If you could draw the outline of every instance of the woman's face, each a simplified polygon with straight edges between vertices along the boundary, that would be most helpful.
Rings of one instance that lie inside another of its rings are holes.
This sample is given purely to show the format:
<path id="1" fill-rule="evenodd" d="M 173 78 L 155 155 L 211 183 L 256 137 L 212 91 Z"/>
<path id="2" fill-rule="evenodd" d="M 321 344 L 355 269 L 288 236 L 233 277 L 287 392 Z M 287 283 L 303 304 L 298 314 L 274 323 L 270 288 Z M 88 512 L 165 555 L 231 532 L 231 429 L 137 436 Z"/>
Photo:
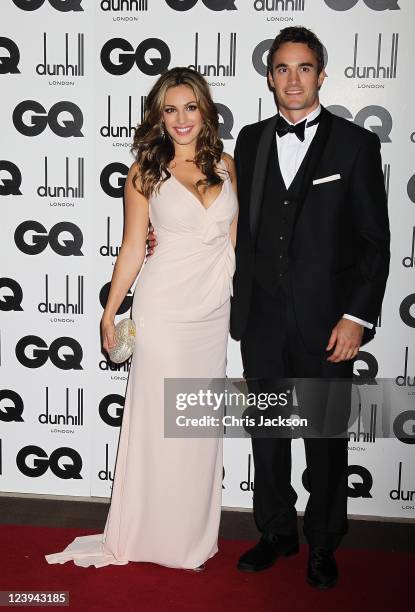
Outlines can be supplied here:
<path id="1" fill-rule="evenodd" d="M 195 144 L 203 124 L 202 117 L 193 89 L 190 86 L 182 85 L 171 87 L 167 90 L 165 98 L 162 117 L 165 125 L 165 128 L 175 144 L 180 146 Z"/>

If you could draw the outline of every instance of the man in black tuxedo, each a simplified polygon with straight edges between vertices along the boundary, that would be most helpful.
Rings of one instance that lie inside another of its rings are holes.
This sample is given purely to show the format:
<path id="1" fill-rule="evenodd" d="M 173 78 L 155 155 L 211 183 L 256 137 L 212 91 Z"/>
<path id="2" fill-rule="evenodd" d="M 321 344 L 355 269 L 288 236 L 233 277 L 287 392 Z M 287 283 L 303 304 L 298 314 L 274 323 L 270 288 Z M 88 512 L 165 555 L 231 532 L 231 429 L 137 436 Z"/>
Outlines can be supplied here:
<path id="1" fill-rule="evenodd" d="M 319 91 L 325 76 L 322 44 L 312 32 L 302 27 L 289 27 L 282 30 L 273 43 L 268 56 L 268 82 L 274 93 L 279 113 L 269 119 L 244 127 L 238 136 L 235 153 L 240 208 L 239 213 L 236 250 L 236 267 L 231 315 L 231 336 L 240 341 L 244 371 L 251 392 L 272 391 L 283 378 L 351 379 L 354 361 L 360 346 L 373 338 L 388 276 L 390 234 L 378 136 L 331 113 L 319 103 Z M 310 495 L 304 517 L 304 532 L 310 547 L 307 578 L 312 587 L 327 588 L 336 584 L 338 572 L 334 552 L 347 528 L 347 437 L 304 437 Z M 294 554 L 298 549 L 297 517 L 295 507 L 297 496 L 291 484 L 291 442 L 289 438 L 252 436 L 255 471 L 254 494 L 254 517 L 262 539 L 239 559 L 238 568 L 243 571 L 258 571 L 271 566 L 279 556 Z"/>

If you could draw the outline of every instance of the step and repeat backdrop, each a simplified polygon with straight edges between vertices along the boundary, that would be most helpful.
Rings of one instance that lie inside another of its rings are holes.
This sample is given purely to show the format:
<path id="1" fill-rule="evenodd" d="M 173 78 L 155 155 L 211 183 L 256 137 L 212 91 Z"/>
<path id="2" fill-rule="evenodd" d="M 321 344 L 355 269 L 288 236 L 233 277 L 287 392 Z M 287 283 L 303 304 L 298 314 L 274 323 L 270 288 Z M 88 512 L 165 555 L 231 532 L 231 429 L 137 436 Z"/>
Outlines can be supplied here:
<path id="1" fill-rule="evenodd" d="M 413 406 L 397 422 L 389 423 L 392 436 L 385 439 L 376 401 L 365 405 L 365 384 L 356 387 L 364 418 L 358 418 L 350 429 L 349 508 L 352 514 L 415 518 L 415 282 L 415 138 L 413 62 L 415 4 L 409 0 L 2 0 L 0 10 L 0 105 L 0 491 L 110 497 L 129 365 L 114 366 L 101 353 L 99 325 L 123 231 L 123 185 L 131 160 L 130 147 L 135 127 L 141 121 L 146 95 L 157 77 L 173 65 L 191 66 L 207 77 L 218 109 L 225 148 L 231 155 L 241 126 L 275 114 L 274 100 L 266 85 L 266 53 L 274 36 L 286 25 L 304 25 L 316 31 L 327 50 L 326 80 L 321 91 L 321 102 L 334 112 L 378 134 L 380 138 L 392 233 L 391 273 L 376 338 L 361 351 L 354 370 L 359 382 L 374 376 L 394 379 L 404 401 Z M 223 505 L 251 508 L 254 474 L 250 438 L 224 440 Z M 293 440 L 293 483 L 299 495 L 297 509 L 303 510 L 308 497 L 303 481 L 305 464 L 302 440 Z M 229 341 L 228 376 L 240 377 L 242 372 L 238 343 Z M 117 320 L 129 313 L 134 290 L 132 286 L 119 310 Z"/>

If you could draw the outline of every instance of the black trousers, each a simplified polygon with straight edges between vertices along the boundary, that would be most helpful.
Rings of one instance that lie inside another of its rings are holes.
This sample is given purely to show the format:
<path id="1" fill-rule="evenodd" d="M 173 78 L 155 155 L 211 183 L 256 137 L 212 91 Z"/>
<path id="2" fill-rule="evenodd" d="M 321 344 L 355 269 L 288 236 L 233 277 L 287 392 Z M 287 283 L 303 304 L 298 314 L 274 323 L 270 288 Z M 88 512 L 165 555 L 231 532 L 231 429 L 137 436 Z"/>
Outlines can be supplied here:
<path id="1" fill-rule="evenodd" d="M 347 431 L 348 416 L 350 412 L 351 382 L 353 371 L 353 360 L 337 363 L 328 362 L 325 350 L 321 355 L 310 354 L 306 349 L 298 330 L 293 303 L 288 283 L 281 284 L 276 295 L 270 294 L 255 283 L 247 328 L 241 342 L 241 350 L 245 375 L 250 393 L 267 392 L 281 392 L 281 379 L 297 378 L 315 379 L 315 384 L 325 383 L 324 379 L 344 379 L 344 387 L 336 387 L 338 393 L 330 394 L 330 403 L 326 394 L 313 394 L 320 406 L 307 402 L 306 414 L 320 432 L 324 430 L 324 420 L 331 419 L 341 423 L 337 430 Z M 310 546 L 321 546 L 334 550 L 347 530 L 347 438 L 344 434 L 339 437 L 304 437 L 305 451 L 307 467 L 305 483 L 310 493 L 304 516 L 304 534 Z M 291 484 L 291 437 L 258 437 L 252 436 L 252 442 L 255 471 L 253 503 L 255 523 L 265 537 L 277 535 L 293 535 L 297 533 L 297 517 L 295 506 L 297 495 Z M 297 399 L 301 410 L 302 392 L 296 386 Z M 332 432 L 337 429 L 333 424 L 328 428 Z"/>

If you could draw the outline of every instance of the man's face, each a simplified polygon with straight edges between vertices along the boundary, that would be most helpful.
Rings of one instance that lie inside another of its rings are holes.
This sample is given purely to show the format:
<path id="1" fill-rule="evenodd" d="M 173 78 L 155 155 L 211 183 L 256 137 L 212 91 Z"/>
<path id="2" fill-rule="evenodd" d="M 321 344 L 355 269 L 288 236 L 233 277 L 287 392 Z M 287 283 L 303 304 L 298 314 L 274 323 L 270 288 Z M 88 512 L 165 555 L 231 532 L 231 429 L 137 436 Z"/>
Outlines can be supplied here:
<path id="1" fill-rule="evenodd" d="M 268 73 L 269 84 L 275 91 L 278 106 L 281 111 L 310 111 L 317 107 L 319 102 L 318 91 L 324 80 L 325 74 L 323 69 L 319 75 L 317 69 L 317 62 L 314 52 L 304 43 L 285 42 L 274 52 L 272 63 L 272 72 Z"/>

